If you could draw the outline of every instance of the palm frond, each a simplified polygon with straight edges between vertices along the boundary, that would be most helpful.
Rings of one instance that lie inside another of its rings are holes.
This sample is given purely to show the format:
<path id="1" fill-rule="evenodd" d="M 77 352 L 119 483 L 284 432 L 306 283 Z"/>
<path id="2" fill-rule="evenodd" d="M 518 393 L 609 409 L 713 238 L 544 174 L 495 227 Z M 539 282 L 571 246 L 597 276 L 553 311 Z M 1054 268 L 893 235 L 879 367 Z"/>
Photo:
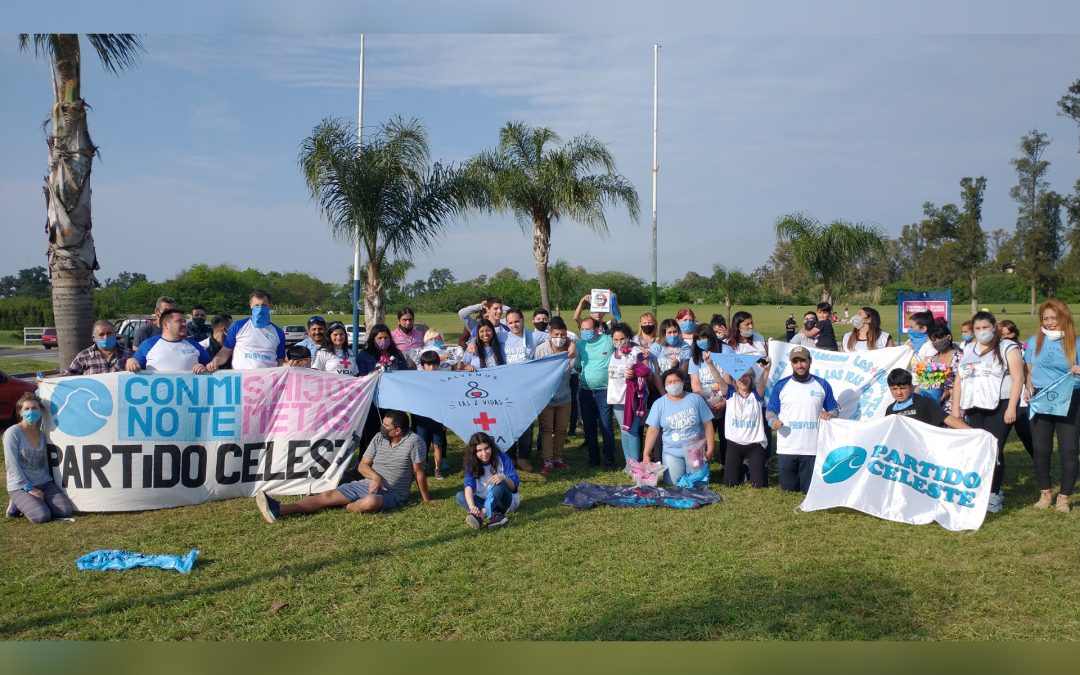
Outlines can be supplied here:
<path id="1" fill-rule="evenodd" d="M 117 74 L 122 70 L 135 67 L 138 63 L 139 52 L 146 52 L 140 36 L 136 34 L 88 34 L 87 39 L 94 48 L 104 68 L 110 72 Z"/>

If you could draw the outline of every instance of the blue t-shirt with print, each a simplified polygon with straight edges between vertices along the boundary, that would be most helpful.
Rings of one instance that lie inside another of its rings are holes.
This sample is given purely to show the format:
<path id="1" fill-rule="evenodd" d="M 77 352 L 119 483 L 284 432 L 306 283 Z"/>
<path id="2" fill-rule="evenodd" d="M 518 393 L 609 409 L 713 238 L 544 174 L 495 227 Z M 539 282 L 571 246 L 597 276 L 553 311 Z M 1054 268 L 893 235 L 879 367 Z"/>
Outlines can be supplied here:
<path id="1" fill-rule="evenodd" d="M 1041 350 L 1036 354 L 1036 348 L 1037 336 L 1032 336 L 1027 339 L 1024 351 L 1024 361 L 1030 365 L 1031 378 L 1033 386 L 1037 389 L 1045 388 L 1069 372 L 1072 364 L 1067 363 L 1062 340 L 1053 340 L 1043 337 Z M 1076 354 L 1080 361 L 1080 338 L 1076 338 Z M 1080 377 L 1074 384 L 1074 389 L 1080 388 Z"/>
<path id="2" fill-rule="evenodd" d="M 653 403 L 645 423 L 652 427 L 660 427 L 662 433 L 663 453 L 679 457 L 685 457 L 685 448 L 697 439 L 701 439 L 704 435 L 703 423 L 713 419 L 713 413 L 704 398 L 694 393 L 686 393 L 682 398 L 676 401 L 665 395 Z"/>

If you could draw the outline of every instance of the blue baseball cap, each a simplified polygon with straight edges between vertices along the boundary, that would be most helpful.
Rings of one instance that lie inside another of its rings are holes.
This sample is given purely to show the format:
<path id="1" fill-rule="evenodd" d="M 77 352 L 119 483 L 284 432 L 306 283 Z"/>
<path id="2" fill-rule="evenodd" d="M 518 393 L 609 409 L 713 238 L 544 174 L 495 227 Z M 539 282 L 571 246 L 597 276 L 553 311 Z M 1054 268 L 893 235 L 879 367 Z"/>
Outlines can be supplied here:
<path id="1" fill-rule="evenodd" d="M 308 319 L 307 324 L 309 326 L 315 324 L 319 324 L 325 327 L 326 323 L 325 319 L 321 316 L 312 316 Z"/>

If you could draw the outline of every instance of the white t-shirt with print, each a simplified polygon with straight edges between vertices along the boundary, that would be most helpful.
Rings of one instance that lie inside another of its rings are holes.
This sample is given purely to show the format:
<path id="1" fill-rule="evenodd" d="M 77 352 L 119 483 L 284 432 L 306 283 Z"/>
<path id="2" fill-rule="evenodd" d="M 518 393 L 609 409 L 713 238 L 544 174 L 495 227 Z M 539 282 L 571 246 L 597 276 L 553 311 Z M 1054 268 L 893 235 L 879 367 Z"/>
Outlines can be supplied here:
<path id="1" fill-rule="evenodd" d="M 627 354 L 622 354 L 617 348 L 609 362 L 608 371 L 607 404 L 624 406 L 627 386 L 626 381 L 627 372 L 638 360 L 643 351 L 637 344 L 630 343 L 631 351 Z"/>
<path id="2" fill-rule="evenodd" d="M 734 386 L 729 386 L 725 395 L 727 401 L 724 425 L 726 439 L 743 445 L 760 444 L 767 445 L 763 416 L 763 400 L 755 389 L 751 389 L 749 394 L 745 396 L 741 395 Z"/>
<path id="3" fill-rule="evenodd" d="M 1007 361 L 1007 354 L 1020 347 L 1012 340 L 1001 340 L 997 350 L 1001 358 L 999 363 L 992 350 L 981 354 L 983 347 L 974 341 L 964 347 L 957 375 L 961 385 L 961 394 L 960 407 L 964 410 L 973 408 L 994 409 L 1002 399 L 1010 398 L 1012 384 Z"/>

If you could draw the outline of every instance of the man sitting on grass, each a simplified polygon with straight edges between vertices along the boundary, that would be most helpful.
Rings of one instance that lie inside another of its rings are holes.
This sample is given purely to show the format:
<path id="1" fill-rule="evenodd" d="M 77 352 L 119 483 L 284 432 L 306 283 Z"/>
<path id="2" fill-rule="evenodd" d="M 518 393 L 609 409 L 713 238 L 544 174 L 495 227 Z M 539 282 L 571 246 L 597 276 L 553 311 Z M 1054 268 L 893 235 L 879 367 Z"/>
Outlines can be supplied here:
<path id="1" fill-rule="evenodd" d="M 887 380 L 890 392 L 895 400 L 886 410 L 886 415 L 898 415 L 910 417 L 924 423 L 938 427 L 945 426 L 957 429 L 971 429 L 968 425 L 961 420 L 946 413 L 937 401 L 927 396 L 913 394 L 912 375 L 907 369 L 897 368 L 890 371 Z"/>
<path id="2" fill-rule="evenodd" d="M 358 469 L 363 479 L 341 485 L 336 489 L 304 498 L 296 502 L 283 504 L 261 492 L 255 495 L 255 500 L 265 520 L 270 524 L 284 516 L 315 513 L 327 508 L 343 506 L 352 513 L 373 513 L 395 509 L 402 506 L 408 498 L 412 481 L 415 479 L 424 503 L 431 503 L 425 476 L 426 449 L 419 436 L 409 430 L 407 417 L 404 412 L 388 410 L 383 413 L 381 433 L 369 443 Z"/>

